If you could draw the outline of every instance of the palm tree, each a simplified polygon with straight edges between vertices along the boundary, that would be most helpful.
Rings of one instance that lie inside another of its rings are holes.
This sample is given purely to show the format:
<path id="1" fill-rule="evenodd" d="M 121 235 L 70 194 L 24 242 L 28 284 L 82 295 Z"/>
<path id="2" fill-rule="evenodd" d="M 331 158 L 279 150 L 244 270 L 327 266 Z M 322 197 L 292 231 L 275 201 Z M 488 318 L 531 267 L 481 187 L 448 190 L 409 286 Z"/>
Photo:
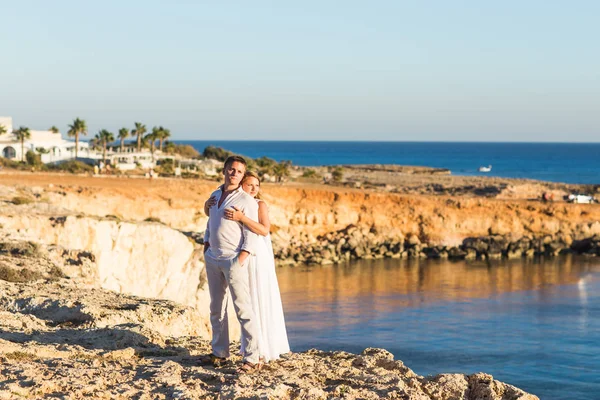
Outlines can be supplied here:
<path id="1" fill-rule="evenodd" d="M 21 126 L 21 127 L 13 132 L 18 140 L 21 142 L 21 161 L 24 162 L 24 158 L 25 154 L 24 149 L 24 142 L 25 140 L 30 138 L 31 137 L 31 133 L 29 128 Z"/>
<path id="2" fill-rule="evenodd" d="M 146 126 L 140 122 L 135 122 L 135 128 L 132 132 L 132 136 L 137 136 L 137 152 L 141 152 L 141 141 L 143 136 L 147 131 Z"/>
<path id="3" fill-rule="evenodd" d="M 75 151 L 75 159 L 77 159 L 79 143 L 79 134 L 86 135 L 88 130 L 86 122 L 80 118 L 76 118 L 70 126 L 69 124 L 69 129 L 67 133 L 69 137 L 75 137 L 76 144 Z"/>
<path id="4" fill-rule="evenodd" d="M 107 144 L 115 140 L 113 133 L 110 132 L 105 129 L 103 129 L 97 133 L 96 138 L 101 144 L 103 149 L 103 159 L 105 165 L 106 163 L 106 158 Z"/>
<path id="5" fill-rule="evenodd" d="M 7 133 L 7 129 L 4 125 L 0 125 L 0 135 L 6 134 Z"/>
<path id="6" fill-rule="evenodd" d="M 150 147 L 148 145 L 149 135 L 147 135 L 142 137 L 141 138 L 140 143 L 140 147 L 141 149 L 148 148 Z"/>
<path id="7" fill-rule="evenodd" d="M 152 157 L 152 161 L 154 162 L 154 155 L 155 143 L 157 139 L 158 141 L 161 134 L 161 127 L 156 127 L 156 126 L 152 128 L 152 132 L 147 135 L 146 135 L 145 139 L 149 141 L 150 143 L 150 149 Z"/>
<path id="8" fill-rule="evenodd" d="M 49 128 L 49 131 L 54 132 L 52 133 L 58 134 L 60 132 L 58 128 L 57 127 L 53 125 L 53 126 Z"/>
<path id="9" fill-rule="evenodd" d="M 119 130 L 118 136 L 120 140 L 120 152 L 123 152 L 124 148 L 124 140 L 129 137 L 130 133 L 128 129 L 124 127 Z"/>
<path id="10" fill-rule="evenodd" d="M 165 153 L 170 154 L 175 152 L 175 147 L 174 143 L 170 141 L 166 141 L 164 146 L 165 152 Z"/>
<path id="11" fill-rule="evenodd" d="M 168 129 L 166 129 L 161 126 L 160 128 L 159 145 L 159 149 L 162 153 L 163 146 L 163 142 L 171 136 L 170 130 Z"/>
<path id="12" fill-rule="evenodd" d="M 89 148 L 96 151 L 98 150 L 100 144 L 100 140 L 98 135 L 95 135 L 89 142 Z"/>

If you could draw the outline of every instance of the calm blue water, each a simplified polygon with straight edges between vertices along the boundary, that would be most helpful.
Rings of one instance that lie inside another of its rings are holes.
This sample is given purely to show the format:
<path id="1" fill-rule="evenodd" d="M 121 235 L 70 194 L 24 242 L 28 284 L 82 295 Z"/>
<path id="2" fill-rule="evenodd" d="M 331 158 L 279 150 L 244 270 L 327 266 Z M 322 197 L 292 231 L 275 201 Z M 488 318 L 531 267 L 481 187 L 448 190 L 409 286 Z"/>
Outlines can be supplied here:
<path id="1" fill-rule="evenodd" d="M 577 400 L 600 399 L 600 260 L 573 258 L 557 258 L 549 261 L 507 261 L 494 264 L 436 261 L 409 263 L 405 260 L 365 260 L 345 265 L 278 268 L 278 275 L 292 350 L 301 351 L 311 348 L 326 350 L 342 350 L 358 353 L 368 347 L 386 348 L 417 373 L 423 374 L 488 372 L 497 379 L 517 386 L 544 399 Z"/>
<path id="2" fill-rule="evenodd" d="M 587 144 L 559 143 L 485 143 L 419 142 L 292 142 L 260 141 L 177 141 L 177 143 L 190 144 L 201 153 L 207 145 L 218 146 L 240 154 L 255 158 L 265 155 L 276 160 L 290 160 L 296 165 L 305 166 L 351 164 L 394 164 L 448 168 L 456 175 L 482 175 L 515 178 L 525 178 L 557 182 L 596 184 L 600 183 L 600 143 Z M 478 173 L 478 167 L 492 165 L 491 173 Z"/>

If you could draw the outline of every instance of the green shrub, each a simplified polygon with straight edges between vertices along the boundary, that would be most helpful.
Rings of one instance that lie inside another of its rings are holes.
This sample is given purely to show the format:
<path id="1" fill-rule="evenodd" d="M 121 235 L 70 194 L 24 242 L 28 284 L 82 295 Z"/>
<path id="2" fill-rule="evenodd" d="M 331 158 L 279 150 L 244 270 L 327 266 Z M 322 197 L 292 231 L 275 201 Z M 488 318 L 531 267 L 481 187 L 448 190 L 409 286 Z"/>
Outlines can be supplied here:
<path id="1" fill-rule="evenodd" d="M 13 351 L 15 352 L 6 353 L 5 352 L 4 357 L 10 360 L 17 361 L 31 361 L 36 359 L 35 355 L 34 355 L 30 353 L 19 351 Z"/>
<path id="2" fill-rule="evenodd" d="M 29 204 L 33 202 L 33 200 L 27 197 L 19 196 L 15 196 L 11 201 L 13 204 L 18 205 Z"/>
<path id="3" fill-rule="evenodd" d="M 41 155 L 36 153 L 31 150 L 28 150 L 25 156 L 27 164 L 31 166 L 38 167 L 42 165 Z"/>
<path id="4" fill-rule="evenodd" d="M 43 276 L 40 272 L 31 270 L 27 268 L 12 268 L 8 266 L 4 265 L 0 265 L 0 280 L 16 283 L 21 283 L 39 280 L 43 278 Z"/>
<path id="5" fill-rule="evenodd" d="M 78 353 L 72 353 L 68 355 L 69 358 L 73 360 L 84 361 L 105 360 L 105 358 L 100 355 L 92 353 L 76 352 Z"/>
<path id="6" fill-rule="evenodd" d="M 0 157 L 0 166 L 8 168 L 17 169 L 28 169 L 26 163 L 9 159 L 8 158 Z"/>
<path id="7" fill-rule="evenodd" d="M 233 153 L 222 148 L 217 147 L 213 146 L 209 146 L 204 149 L 203 154 L 204 157 L 221 161 L 225 161 L 229 156 L 233 155 Z"/>
<path id="8" fill-rule="evenodd" d="M 339 182 L 342 181 L 343 177 L 343 171 L 342 167 L 338 167 L 334 169 L 332 173 L 332 178 L 335 182 Z"/>
<path id="9" fill-rule="evenodd" d="M 178 154 L 185 158 L 199 158 L 200 154 L 193 146 L 189 145 L 177 144 L 170 142 L 166 142 L 163 148 L 165 153 L 170 154 Z"/>
<path id="10" fill-rule="evenodd" d="M 317 175 L 316 171 L 313 169 L 307 169 L 303 171 L 302 177 L 307 178 L 315 178 Z"/>
<path id="11" fill-rule="evenodd" d="M 45 273 L 27 268 L 20 268 L 18 267 L 14 268 L 4 265 L 0 265 L 0 280 L 4 280 L 8 282 L 18 283 L 22 283 L 40 280 L 43 279 L 52 282 L 67 277 L 60 268 L 54 265 L 50 269 L 47 273 Z"/>
<path id="12" fill-rule="evenodd" d="M 174 160 L 169 158 L 170 159 L 162 159 L 159 161 L 159 165 L 158 170 L 157 172 L 168 175 L 173 175 L 174 173 Z"/>
<path id="13" fill-rule="evenodd" d="M 278 163 L 274 160 L 265 156 L 264 156 L 254 160 L 259 168 L 271 168 L 277 164 Z"/>
<path id="14" fill-rule="evenodd" d="M 83 162 L 75 160 L 71 160 L 60 163 L 48 167 L 48 169 L 56 171 L 63 171 L 73 173 L 89 173 L 93 172 L 93 167 Z"/>
<path id="15" fill-rule="evenodd" d="M 182 172 L 181 177 L 184 178 L 188 179 L 191 178 L 198 178 L 199 176 L 199 174 L 195 172 L 183 171 Z"/>
<path id="16" fill-rule="evenodd" d="M 276 177 L 278 182 L 282 182 L 285 178 L 289 176 L 290 174 L 291 161 L 283 161 L 279 163 L 278 163 L 274 166 L 272 170 L 272 174 Z"/>
<path id="17" fill-rule="evenodd" d="M 0 242 L 0 254 L 9 254 L 12 256 L 35 256 L 39 255 L 39 247 L 36 243 L 27 241 L 21 242 Z"/>
<path id="18" fill-rule="evenodd" d="M 259 174 L 260 175 L 262 175 L 263 172 L 261 172 L 255 160 L 248 158 L 244 157 L 247 163 L 246 170 L 249 171 L 253 171 Z"/>

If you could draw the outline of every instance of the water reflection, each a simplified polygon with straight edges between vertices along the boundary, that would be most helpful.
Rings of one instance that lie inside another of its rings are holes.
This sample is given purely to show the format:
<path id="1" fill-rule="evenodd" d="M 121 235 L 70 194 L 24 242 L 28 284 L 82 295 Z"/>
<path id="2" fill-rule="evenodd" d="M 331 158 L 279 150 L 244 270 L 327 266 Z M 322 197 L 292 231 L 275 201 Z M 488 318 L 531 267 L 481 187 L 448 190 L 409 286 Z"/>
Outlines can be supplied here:
<path id="1" fill-rule="evenodd" d="M 544 260 L 537 259 L 488 262 L 466 262 L 402 260 L 364 260 L 336 266 L 315 266 L 278 269 L 278 277 L 286 308 L 290 312 L 310 310 L 316 312 L 326 311 L 333 304 L 340 304 L 340 310 L 345 310 L 345 317 L 351 321 L 357 312 L 363 316 L 368 302 L 372 313 L 390 312 L 401 307 L 419 307 L 425 303 L 476 298 L 490 298 L 507 292 L 535 290 L 540 299 L 552 294 L 556 285 L 579 284 L 581 301 L 586 302 L 585 280 L 592 277 L 591 272 L 600 270 L 594 260 L 561 257 Z M 350 306 L 357 301 L 362 302 L 361 308 Z M 333 321 L 321 321 L 327 325 Z"/>
<path id="2" fill-rule="evenodd" d="M 344 265 L 279 268 L 278 275 L 292 349 L 299 351 L 314 347 L 327 350 L 336 349 L 359 352 L 366 347 L 384 347 L 420 374 L 451 372 L 471 373 L 485 371 L 536 394 L 541 398 L 562 399 L 567 389 L 571 399 L 585 399 L 600 389 L 597 373 L 600 366 L 600 261 L 594 258 L 572 257 L 559 257 L 549 259 L 484 262 L 416 261 L 406 260 L 365 260 Z"/>

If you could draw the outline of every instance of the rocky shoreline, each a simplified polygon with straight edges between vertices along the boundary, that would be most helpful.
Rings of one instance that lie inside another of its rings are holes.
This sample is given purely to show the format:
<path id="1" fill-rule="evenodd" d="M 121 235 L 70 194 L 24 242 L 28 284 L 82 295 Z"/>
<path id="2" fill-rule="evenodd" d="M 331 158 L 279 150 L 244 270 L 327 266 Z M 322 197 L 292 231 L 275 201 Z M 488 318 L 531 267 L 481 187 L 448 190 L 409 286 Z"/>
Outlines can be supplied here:
<path id="1" fill-rule="evenodd" d="M 461 244 L 456 246 L 436 245 L 421 241 L 417 235 L 388 237 L 377 233 L 375 229 L 365 230 L 352 225 L 338 231 L 319 236 L 313 240 L 306 235 L 293 239 L 288 243 L 274 247 L 276 259 L 280 265 L 313 264 L 331 264 L 360 259 L 404 258 L 415 259 L 485 260 L 512 259 L 525 257 L 554 256 L 561 254 L 576 254 L 594 257 L 600 255 L 600 234 L 575 240 L 568 234 L 547 234 L 540 236 L 524 236 L 515 240 L 512 235 L 493 235 L 465 238 Z"/>

